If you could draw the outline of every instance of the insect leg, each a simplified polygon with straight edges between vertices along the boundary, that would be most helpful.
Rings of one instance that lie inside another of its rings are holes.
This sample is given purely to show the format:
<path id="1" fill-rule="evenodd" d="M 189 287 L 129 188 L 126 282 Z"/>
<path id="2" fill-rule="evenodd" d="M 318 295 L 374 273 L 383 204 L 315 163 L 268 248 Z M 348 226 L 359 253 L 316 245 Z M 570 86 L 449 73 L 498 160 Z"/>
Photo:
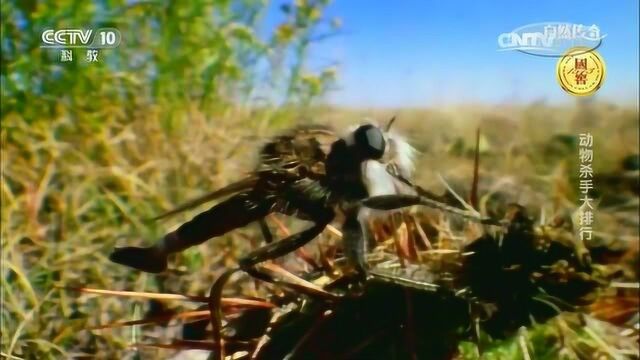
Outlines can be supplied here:
<path id="1" fill-rule="evenodd" d="M 273 235 L 270 230 L 267 223 L 264 218 L 258 220 L 261 232 L 265 241 L 265 243 L 269 244 L 273 242 Z"/>
<path id="2" fill-rule="evenodd" d="M 272 201 L 261 198 L 258 194 L 250 193 L 241 193 L 230 198 L 197 215 L 191 220 L 183 224 L 176 230 L 167 234 L 159 242 L 152 246 L 144 248 L 132 247 L 117 248 L 110 256 L 111 261 L 143 271 L 155 273 L 165 271 L 167 264 L 167 256 L 172 253 L 180 252 L 188 248 L 202 243 L 214 237 L 220 236 L 230 231 L 244 226 L 271 213 Z"/>
<path id="3" fill-rule="evenodd" d="M 393 210 L 405 207 L 417 205 L 421 205 L 430 207 L 454 214 L 483 224 L 501 226 L 505 225 L 502 222 L 488 217 L 483 217 L 479 214 L 471 211 L 464 210 L 418 195 L 382 195 L 372 197 L 362 200 L 362 204 L 367 207 L 380 210 Z"/>
<path id="4" fill-rule="evenodd" d="M 332 212 L 328 211 L 315 220 L 314 225 L 306 230 L 299 232 L 279 241 L 273 242 L 253 251 L 248 255 L 239 260 L 239 267 L 253 277 L 269 282 L 273 282 L 273 278 L 267 274 L 257 269 L 255 266 L 264 261 L 274 259 L 292 252 L 309 242 L 319 235 L 330 222 L 334 216 Z"/>
<path id="5" fill-rule="evenodd" d="M 366 222 L 367 209 L 363 208 L 359 208 L 350 210 L 345 213 L 346 217 L 342 227 L 344 250 L 345 256 L 353 267 L 358 276 L 366 276 L 366 264 L 365 257 L 368 240 L 372 237 Z"/>

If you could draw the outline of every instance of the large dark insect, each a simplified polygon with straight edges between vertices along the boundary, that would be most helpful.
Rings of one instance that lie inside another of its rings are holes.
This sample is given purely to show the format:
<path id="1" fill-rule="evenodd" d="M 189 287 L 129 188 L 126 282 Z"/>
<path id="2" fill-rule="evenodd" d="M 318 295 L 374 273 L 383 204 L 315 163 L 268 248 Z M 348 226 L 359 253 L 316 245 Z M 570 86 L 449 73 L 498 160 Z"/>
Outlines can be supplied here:
<path id="1" fill-rule="evenodd" d="M 367 207 L 386 210 L 420 204 L 439 208 L 483 222 L 491 222 L 472 213 L 457 209 L 434 200 L 433 195 L 411 183 L 413 149 L 399 137 L 388 131 L 394 119 L 383 129 L 371 124 L 361 125 L 341 139 L 326 127 L 301 128 L 276 137 L 262 148 L 259 165 L 249 176 L 226 187 L 189 202 L 159 217 L 165 217 L 223 196 L 231 196 L 190 220 L 152 246 L 144 248 L 132 247 L 116 248 L 109 258 L 114 262 L 148 272 L 157 273 L 166 270 L 168 254 L 179 252 L 255 221 L 260 221 L 267 244 L 239 260 L 239 269 L 257 278 L 269 281 L 273 280 L 268 274 L 256 268 L 258 263 L 285 255 L 304 245 L 316 237 L 335 219 L 342 219 L 344 251 L 356 273 L 362 275 L 366 273 L 364 255 L 369 233 L 363 223 L 370 213 Z M 273 211 L 313 222 L 312 227 L 273 243 L 263 219 Z"/>

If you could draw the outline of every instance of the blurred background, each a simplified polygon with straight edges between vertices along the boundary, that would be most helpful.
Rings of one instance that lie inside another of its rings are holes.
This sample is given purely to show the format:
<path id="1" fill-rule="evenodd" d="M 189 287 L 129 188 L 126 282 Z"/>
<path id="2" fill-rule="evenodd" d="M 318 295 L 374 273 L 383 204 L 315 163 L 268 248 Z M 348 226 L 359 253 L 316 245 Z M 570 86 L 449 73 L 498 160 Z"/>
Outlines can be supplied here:
<path id="1" fill-rule="evenodd" d="M 599 245 L 631 247 L 638 242 L 638 2 L 509 2 L 497 3 L 414 1 L 377 3 L 339 0 L 255 1 L 248 0 L 142 1 L 70 1 L 4 0 L 1 5 L 2 205 L 2 353 L 30 359 L 80 357 L 118 358 L 141 355 L 127 347 L 142 336 L 131 329 L 88 331 L 87 327 L 132 318 L 149 310 L 143 302 L 75 293 L 60 286 L 204 294 L 221 271 L 254 243 L 255 228 L 244 229 L 176 256 L 174 271 L 160 277 L 137 273 L 110 263 L 107 258 L 113 246 L 151 243 L 194 213 L 159 224 L 146 220 L 184 201 L 227 184 L 251 170 L 260 144 L 270 136 L 297 124 L 322 123 L 341 129 L 369 117 L 383 122 L 395 115 L 398 129 L 420 151 L 417 182 L 438 193 L 444 190 L 439 174 L 465 197 L 472 171 L 476 129 L 480 128 L 480 189 L 502 186 L 508 199 L 551 213 L 564 206 L 578 203 L 578 133 L 591 132 L 594 137 L 595 191 L 604 210 L 596 218 Z M 607 36 L 598 50 L 608 66 L 604 87 L 591 97 L 575 98 L 563 92 L 555 80 L 555 60 L 513 52 L 498 52 L 497 35 L 529 23 L 561 21 L 598 25 Z M 74 61 L 60 62 L 60 50 L 40 48 L 43 29 L 117 27 L 123 38 L 117 49 L 100 50 L 98 62 L 86 62 L 84 49 L 73 49 Z"/>

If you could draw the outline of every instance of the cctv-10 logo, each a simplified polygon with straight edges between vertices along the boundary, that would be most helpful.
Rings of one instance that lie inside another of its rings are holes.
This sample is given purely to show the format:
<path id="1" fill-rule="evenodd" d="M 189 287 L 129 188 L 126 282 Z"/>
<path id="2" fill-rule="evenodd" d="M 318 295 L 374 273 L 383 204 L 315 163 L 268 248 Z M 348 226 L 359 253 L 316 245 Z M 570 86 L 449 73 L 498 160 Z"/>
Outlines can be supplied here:
<path id="1" fill-rule="evenodd" d="M 119 46 L 121 39 L 121 34 L 116 28 L 102 28 L 95 31 L 92 29 L 58 29 L 60 30 L 48 29 L 43 31 L 41 37 L 42 43 L 41 47 L 46 48 L 115 48 Z"/>

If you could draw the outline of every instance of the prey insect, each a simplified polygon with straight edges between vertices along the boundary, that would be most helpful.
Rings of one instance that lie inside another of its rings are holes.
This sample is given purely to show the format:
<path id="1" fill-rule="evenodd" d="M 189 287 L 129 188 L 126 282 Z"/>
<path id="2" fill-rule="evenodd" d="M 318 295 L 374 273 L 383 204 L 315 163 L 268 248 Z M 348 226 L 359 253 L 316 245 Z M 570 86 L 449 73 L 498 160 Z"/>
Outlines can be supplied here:
<path id="1" fill-rule="evenodd" d="M 334 220 L 341 218 L 345 256 L 359 274 L 366 274 L 365 251 L 367 242 L 370 237 L 365 221 L 370 214 L 368 207 L 386 210 L 419 204 L 434 206 L 472 218 L 476 216 L 426 198 L 427 193 L 411 183 L 414 150 L 406 141 L 390 131 L 393 118 L 385 128 L 370 124 L 361 125 L 340 138 L 326 127 L 300 128 L 276 137 L 261 148 L 259 165 L 246 178 L 183 205 L 158 217 L 163 218 L 221 197 L 228 197 L 166 235 L 151 247 L 130 247 L 116 248 L 110 256 L 111 261 L 143 271 L 157 273 L 166 270 L 168 256 L 245 226 L 254 221 L 260 222 L 267 244 L 251 252 L 239 260 L 239 269 L 259 279 L 273 281 L 270 275 L 256 267 L 259 263 L 282 256 L 301 247 L 315 238 Z M 272 241 L 263 218 L 274 212 L 296 217 L 314 223 L 309 228 L 278 241 Z"/>

